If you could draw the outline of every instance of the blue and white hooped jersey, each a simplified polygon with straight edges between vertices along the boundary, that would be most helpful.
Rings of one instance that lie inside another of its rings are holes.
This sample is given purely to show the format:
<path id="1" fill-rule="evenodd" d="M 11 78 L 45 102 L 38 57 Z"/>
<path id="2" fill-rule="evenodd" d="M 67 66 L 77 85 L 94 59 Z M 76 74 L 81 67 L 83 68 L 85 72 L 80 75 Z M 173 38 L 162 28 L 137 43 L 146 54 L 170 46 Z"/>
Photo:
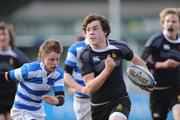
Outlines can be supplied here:
<path id="1" fill-rule="evenodd" d="M 19 82 L 18 87 L 15 98 L 14 102 L 13 107 L 20 109 L 24 109 L 34 111 L 39 110 L 42 106 L 42 97 L 52 90 L 55 92 L 61 93 L 64 94 L 64 87 L 63 72 L 61 68 L 59 67 L 57 67 L 55 71 L 51 73 L 47 76 L 47 73 L 42 62 L 38 61 L 34 62 L 25 64 L 21 67 L 17 69 L 13 70 L 12 69 L 9 73 L 9 76 L 11 80 L 14 80 Z"/>
<path id="2" fill-rule="evenodd" d="M 85 84 L 83 80 L 82 81 L 82 77 L 81 74 L 80 69 L 77 63 L 79 61 L 77 60 L 79 55 L 82 48 L 89 44 L 87 40 L 83 40 L 85 41 L 82 41 L 78 43 L 73 44 L 68 50 L 67 56 L 65 62 L 65 64 L 73 68 L 73 72 L 72 76 L 75 80 L 76 82 L 82 86 L 85 86 Z M 83 97 L 88 97 L 87 95 L 83 94 L 78 91 L 76 91 L 75 94 L 76 96 Z"/>

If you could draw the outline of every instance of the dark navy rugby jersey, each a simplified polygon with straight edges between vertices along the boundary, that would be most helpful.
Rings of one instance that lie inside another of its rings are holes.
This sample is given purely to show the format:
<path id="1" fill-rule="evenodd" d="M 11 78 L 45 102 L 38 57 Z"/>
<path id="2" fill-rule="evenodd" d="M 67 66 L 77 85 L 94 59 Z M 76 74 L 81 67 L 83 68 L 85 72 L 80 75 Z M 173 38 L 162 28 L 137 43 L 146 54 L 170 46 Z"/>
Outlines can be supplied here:
<path id="1" fill-rule="evenodd" d="M 155 69 L 155 63 L 158 62 L 162 62 L 168 59 L 173 59 L 180 62 L 180 38 L 177 38 L 174 43 L 172 40 L 168 40 L 164 35 L 163 33 L 159 33 L 154 35 L 146 42 L 145 48 L 142 54 L 142 57 L 147 63 L 148 68 L 152 70 L 156 81 L 157 81 L 157 86 L 169 86 L 176 85 L 179 80 L 180 82 L 180 67 L 164 69 Z"/>
<path id="2" fill-rule="evenodd" d="M 28 62 L 28 59 L 26 55 L 25 55 L 20 51 L 16 48 L 9 48 L 8 50 L 4 52 L 5 51 L 0 51 L 0 71 L 3 72 L 9 71 L 9 70 L 17 68 L 24 64 L 26 62 Z M 15 82 L 13 81 L 8 82 L 4 81 L 0 81 L 0 90 L 1 90 L 0 94 L 5 94 L 14 93 L 16 92 L 16 88 L 17 86 Z"/>
<path id="3" fill-rule="evenodd" d="M 108 78 L 100 88 L 100 89 L 91 95 L 91 99 L 92 103 L 100 103 L 109 101 L 113 99 L 117 99 L 117 98 L 126 96 L 128 95 L 127 93 L 125 84 L 123 79 L 122 66 L 122 61 L 123 59 L 128 60 L 130 60 L 134 57 L 133 52 L 125 43 L 121 43 L 113 40 L 108 40 L 108 45 L 105 49 L 97 50 L 92 49 L 89 45 L 84 48 L 80 56 L 81 68 L 81 74 L 83 75 L 94 72 L 96 78 L 103 70 L 105 67 L 105 60 L 109 54 L 115 61 L 116 65 L 114 69 Z"/>

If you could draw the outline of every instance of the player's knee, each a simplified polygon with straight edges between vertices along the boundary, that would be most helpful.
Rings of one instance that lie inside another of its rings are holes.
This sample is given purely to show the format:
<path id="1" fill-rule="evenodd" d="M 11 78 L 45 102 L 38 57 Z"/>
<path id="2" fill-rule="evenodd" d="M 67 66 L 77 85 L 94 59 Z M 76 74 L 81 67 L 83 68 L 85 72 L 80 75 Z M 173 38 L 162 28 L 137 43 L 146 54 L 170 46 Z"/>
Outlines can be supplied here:
<path id="1" fill-rule="evenodd" d="M 172 107 L 172 111 L 180 111 L 180 103 L 178 104 L 177 104 Z"/>
<path id="2" fill-rule="evenodd" d="M 180 104 L 177 104 L 172 107 L 172 111 L 174 118 L 179 118 L 180 116 Z"/>
<path id="3" fill-rule="evenodd" d="M 166 114 L 162 113 L 153 113 L 152 116 L 153 120 L 165 120 L 167 116 Z"/>
<path id="4" fill-rule="evenodd" d="M 122 113 L 118 112 L 114 112 L 109 116 L 109 120 L 127 120 L 127 117 Z"/>
<path id="5" fill-rule="evenodd" d="M 0 114 L 0 120 L 5 120 L 5 115 L 4 114 Z"/>

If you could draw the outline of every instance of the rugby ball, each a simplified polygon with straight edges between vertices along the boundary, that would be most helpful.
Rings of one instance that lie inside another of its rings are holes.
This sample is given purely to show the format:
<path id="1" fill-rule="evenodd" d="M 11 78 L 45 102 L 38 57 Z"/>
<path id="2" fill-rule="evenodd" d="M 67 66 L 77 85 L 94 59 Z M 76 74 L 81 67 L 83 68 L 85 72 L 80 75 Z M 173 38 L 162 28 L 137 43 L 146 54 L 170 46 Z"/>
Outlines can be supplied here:
<path id="1" fill-rule="evenodd" d="M 140 87 L 142 87 L 153 88 L 155 85 L 154 77 L 153 76 L 149 70 L 141 66 L 137 65 L 133 65 L 135 64 L 131 65 L 127 68 L 127 74 L 130 80 L 136 85 Z"/>

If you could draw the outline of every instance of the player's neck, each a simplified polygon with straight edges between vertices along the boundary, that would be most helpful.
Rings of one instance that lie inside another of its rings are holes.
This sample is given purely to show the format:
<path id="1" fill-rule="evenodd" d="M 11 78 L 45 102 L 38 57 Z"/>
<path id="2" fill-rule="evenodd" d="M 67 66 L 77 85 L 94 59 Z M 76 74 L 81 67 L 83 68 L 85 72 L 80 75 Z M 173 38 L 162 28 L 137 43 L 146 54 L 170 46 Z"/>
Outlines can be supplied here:
<path id="1" fill-rule="evenodd" d="M 0 46 L 0 51 L 5 51 L 3 52 L 8 51 L 9 47 L 10 46 Z"/>
<path id="2" fill-rule="evenodd" d="M 97 49 L 103 49 L 107 47 L 108 45 L 107 41 L 106 40 L 104 41 L 99 43 L 95 45 L 91 45 L 92 48 Z"/>
<path id="3" fill-rule="evenodd" d="M 48 72 L 47 75 L 48 77 L 50 74 L 50 72 Z"/>

